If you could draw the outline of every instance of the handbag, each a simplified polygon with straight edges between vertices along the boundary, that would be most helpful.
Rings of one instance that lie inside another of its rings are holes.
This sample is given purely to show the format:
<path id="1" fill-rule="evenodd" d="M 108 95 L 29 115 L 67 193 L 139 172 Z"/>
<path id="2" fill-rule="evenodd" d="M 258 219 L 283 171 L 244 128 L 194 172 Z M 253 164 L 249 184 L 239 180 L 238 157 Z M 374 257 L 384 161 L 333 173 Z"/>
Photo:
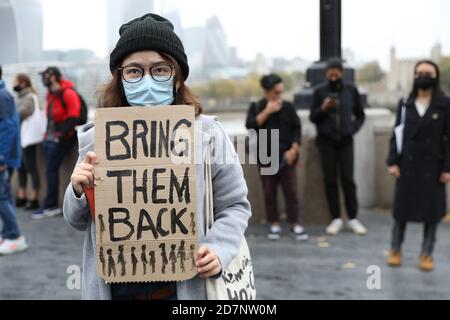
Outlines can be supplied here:
<path id="1" fill-rule="evenodd" d="M 206 294 L 208 300 L 256 300 L 256 290 L 254 284 L 254 276 L 251 257 L 247 242 L 245 238 L 242 241 L 238 255 L 232 261 L 220 278 L 215 279 L 211 278 L 205 279 L 206 285 Z M 213 193 L 211 167 L 211 153 L 208 147 L 205 160 L 205 198 L 206 234 L 210 230 L 214 221 Z"/>
<path id="2" fill-rule="evenodd" d="M 397 153 L 399 155 L 401 155 L 403 146 L 404 135 L 404 131 L 406 118 L 406 99 L 403 99 L 403 102 L 401 112 L 401 117 L 400 124 L 394 128 L 395 139 L 396 143 Z"/>
<path id="3" fill-rule="evenodd" d="M 47 119 L 44 113 L 40 110 L 38 98 L 36 94 L 33 94 L 33 98 L 34 108 L 33 114 L 24 120 L 21 125 L 21 144 L 22 148 L 26 148 L 33 145 L 41 143 L 44 139 L 46 131 L 47 125 Z"/>

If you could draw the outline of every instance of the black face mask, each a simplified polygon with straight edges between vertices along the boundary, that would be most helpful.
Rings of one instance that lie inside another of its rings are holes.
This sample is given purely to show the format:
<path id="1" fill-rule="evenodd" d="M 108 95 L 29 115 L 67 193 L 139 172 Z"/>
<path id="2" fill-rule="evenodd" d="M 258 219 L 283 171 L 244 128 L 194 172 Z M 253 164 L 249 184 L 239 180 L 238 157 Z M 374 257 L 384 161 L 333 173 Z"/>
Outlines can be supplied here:
<path id="1" fill-rule="evenodd" d="M 332 91 L 340 91 L 342 89 L 342 85 L 343 83 L 342 79 L 339 79 L 335 81 L 328 80 L 328 82 L 329 86 Z"/>
<path id="2" fill-rule="evenodd" d="M 20 93 L 22 90 L 22 88 L 18 85 L 16 86 L 14 86 L 13 89 L 16 93 Z"/>
<path id="3" fill-rule="evenodd" d="M 45 87 L 50 88 L 51 84 L 51 82 L 48 78 L 44 77 L 43 77 L 42 81 Z"/>
<path id="4" fill-rule="evenodd" d="M 415 79 L 415 86 L 417 89 L 426 90 L 431 89 L 436 87 L 437 83 L 437 79 L 433 78 L 429 76 L 421 76 Z"/>

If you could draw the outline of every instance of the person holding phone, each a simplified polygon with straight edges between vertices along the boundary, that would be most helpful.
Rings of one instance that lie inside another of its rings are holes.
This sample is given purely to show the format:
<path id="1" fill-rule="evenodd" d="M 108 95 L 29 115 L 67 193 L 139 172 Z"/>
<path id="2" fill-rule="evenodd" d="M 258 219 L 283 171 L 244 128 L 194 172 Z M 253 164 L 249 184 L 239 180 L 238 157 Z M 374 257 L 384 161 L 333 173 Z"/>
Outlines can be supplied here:
<path id="1" fill-rule="evenodd" d="M 390 174 L 396 178 L 396 184 L 393 209 L 394 223 L 391 247 L 387 262 L 391 267 L 399 267 L 402 263 L 402 245 L 408 222 L 423 223 L 424 227 L 422 248 L 418 267 L 423 271 L 432 271 L 434 267 L 433 254 L 438 225 L 446 214 L 446 185 L 450 180 L 450 100 L 440 88 L 440 73 L 438 65 L 431 61 L 425 60 L 417 63 L 414 70 L 415 78 L 413 88 L 408 98 L 400 101 L 397 114 L 396 128 L 403 122 L 403 132 L 400 144 L 397 148 L 397 137 L 394 133 L 391 139 L 387 163 Z"/>
<path id="2" fill-rule="evenodd" d="M 326 232 L 331 235 L 337 235 L 345 224 L 341 217 L 339 196 L 338 179 L 339 174 L 344 193 L 346 210 L 349 219 L 348 226 L 355 234 L 365 235 L 368 231 L 357 218 L 358 210 L 358 204 L 356 192 L 356 185 L 354 179 L 354 148 L 353 137 L 361 128 L 365 120 L 365 114 L 358 90 L 355 86 L 343 81 L 344 69 L 340 59 L 332 59 L 328 62 L 326 74 L 327 81 L 315 89 L 311 108 L 310 119 L 317 127 L 317 144 L 321 158 L 325 182 L 325 188 L 328 204 L 332 219 L 331 224 L 327 227 Z"/>

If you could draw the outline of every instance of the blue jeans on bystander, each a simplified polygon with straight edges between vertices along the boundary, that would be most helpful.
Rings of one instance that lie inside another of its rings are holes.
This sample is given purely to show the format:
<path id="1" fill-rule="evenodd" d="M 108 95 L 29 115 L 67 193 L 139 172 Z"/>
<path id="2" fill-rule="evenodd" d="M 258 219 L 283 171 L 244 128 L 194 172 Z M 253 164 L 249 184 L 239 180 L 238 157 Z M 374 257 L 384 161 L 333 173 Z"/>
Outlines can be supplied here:
<path id="1" fill-rule="evenodd" d="M 0 217 L 3 224 L 1 234 L 1 239 L 14 240 L 18 239 L 21 235 L 17 224 L 16 217 L 16 211 L 12 194 L 11 190 L 10 179 L 10 175 L 8 170 L 3 170 L 5 171 L 0 171 Z"/>

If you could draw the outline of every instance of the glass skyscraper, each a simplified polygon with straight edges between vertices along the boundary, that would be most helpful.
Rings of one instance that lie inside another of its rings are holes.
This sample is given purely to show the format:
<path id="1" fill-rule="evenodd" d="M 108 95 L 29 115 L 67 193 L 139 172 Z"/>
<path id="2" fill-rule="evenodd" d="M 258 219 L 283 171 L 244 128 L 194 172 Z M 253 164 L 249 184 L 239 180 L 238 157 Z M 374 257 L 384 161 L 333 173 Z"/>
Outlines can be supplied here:
<path id="1" fill-rule="evenodd" d="M 43 43 L 43 23 L 42 8 L 40 0 L 0 0 L 0 44 L 1 48 L 0 53 L 0 64 L 16 63 L 36 61 L 42 59 Z"/>

